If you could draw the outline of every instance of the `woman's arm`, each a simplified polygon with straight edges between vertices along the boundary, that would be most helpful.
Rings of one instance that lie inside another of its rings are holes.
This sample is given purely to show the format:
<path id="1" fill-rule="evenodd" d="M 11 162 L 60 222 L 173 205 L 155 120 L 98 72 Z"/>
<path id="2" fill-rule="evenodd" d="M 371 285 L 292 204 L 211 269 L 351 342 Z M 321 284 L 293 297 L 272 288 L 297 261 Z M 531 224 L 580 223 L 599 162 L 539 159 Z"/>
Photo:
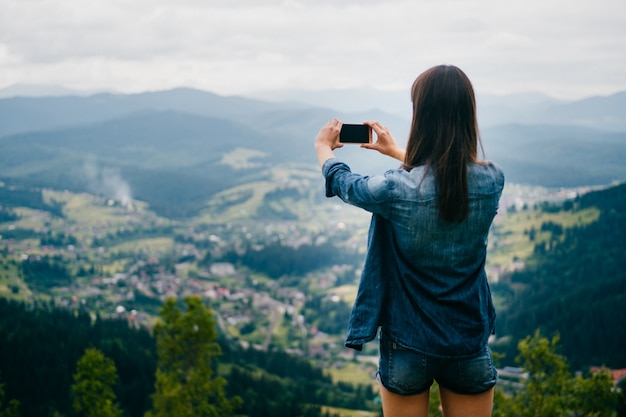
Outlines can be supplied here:
<path id="1" fill-rule="evenodd" d="M 320 166 L 323 166 L 325 161 L 335 157 L 333 150 L 344 146 L 339 141 L 339 135 L 341 130 L 342 122 L 337 119 L 331 119 L 320 131 L 315 140 L 315 148 Z"/>
<path id="2" fill-rule="evenodd" d="M 335 157 L 333 150 L 344 146 L 339 140 L 342 122 L 334 118 L 322 128 L 315 139 L 315 148 L 322 171 L 326 181 L 326 197 L 338 196 L 343 201 L 371 212 L 387 216 L 389 207 L 386 203 L 386 195 L 388 188 L 384 177 L 380 176 L 376 181 L 371 182 L 372 177 L 364 176 L 353 173 L 347 165 L 338 161 L 330 164 L 324 164 L 330 159 Z"/>

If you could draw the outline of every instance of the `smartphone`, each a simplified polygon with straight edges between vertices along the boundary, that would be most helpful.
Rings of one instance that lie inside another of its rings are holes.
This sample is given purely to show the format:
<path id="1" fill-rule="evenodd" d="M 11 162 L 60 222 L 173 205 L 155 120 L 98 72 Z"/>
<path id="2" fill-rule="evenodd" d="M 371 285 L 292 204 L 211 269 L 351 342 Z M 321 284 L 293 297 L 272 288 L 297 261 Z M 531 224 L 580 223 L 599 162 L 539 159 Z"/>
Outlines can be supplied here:
<path id="1" fill-rule="evenodd" d="M 340 139 L 339 139 L 341 143 L 355 144 L 370 143 L 372 140 L 372 130 L 370 126 L 363 124 L 343 124 L 340 133 Z"/>

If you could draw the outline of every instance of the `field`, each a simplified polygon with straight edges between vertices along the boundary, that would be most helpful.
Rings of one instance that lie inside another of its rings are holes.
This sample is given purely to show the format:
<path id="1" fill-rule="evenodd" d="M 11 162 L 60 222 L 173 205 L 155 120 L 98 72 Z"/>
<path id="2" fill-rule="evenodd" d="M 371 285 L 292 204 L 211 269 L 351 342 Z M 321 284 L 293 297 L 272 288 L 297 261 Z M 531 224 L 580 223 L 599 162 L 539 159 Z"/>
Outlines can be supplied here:
<path id="1" fill-rule="evenodd" d="M 545 225 L 555 225 L 564 229 L 586 225 L 597 220 L 600 214 L 598 210 L 594 208 L 584 210 L 560 211 L 555 212 L 539 210 L 526 210 L 515 212 L 509 212 L 496 218 L 490 235 L 487 262 L 487 267 L 491 282 L 497 282 L 500 274 L 504 272 L 510 272 L 524 267 L 538 244 L 545 244 L 555 239 L 562 239 L 563 235 L 559 236 L 553 232 L 551 227 Z"/>

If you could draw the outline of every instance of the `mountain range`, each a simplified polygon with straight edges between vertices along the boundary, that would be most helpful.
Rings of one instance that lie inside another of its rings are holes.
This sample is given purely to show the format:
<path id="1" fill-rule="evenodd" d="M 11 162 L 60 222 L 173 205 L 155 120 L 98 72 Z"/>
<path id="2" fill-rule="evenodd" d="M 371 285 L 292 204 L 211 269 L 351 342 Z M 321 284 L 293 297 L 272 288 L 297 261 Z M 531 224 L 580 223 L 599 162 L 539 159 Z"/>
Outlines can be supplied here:
<path id="1" fill-rule="evenodd" d="M 223 96 L 199 90 L 180 88 L 174 90 L 129 94 L 100 93 L 91 95 L 66 95 L 42 97 L 9 97 L 0 99 L 0 179 L 12 183 L 112 194 L 104 186 L 112 176 L 125 183 L 134 198 L 147 201 L 156 209 L 172 200 L 183 206 L 177 216 L 193 215 L 204 202 L 217 192 L 263 176 L 265 171 L 279 164 L 315 166 L 313 139 L 323 124 L 334 116 L 350 124 L 377 119 L 389 127 L 400 143 L 404 142 L 410 123 L 410 101 L 400 94 L 365 91 L 299 92 L 267 94 L 262 97 Z M 496 161 L 503 167 L 509 182 L 556 187 L 569 187 L 605 184 L 626 180 L 626 165 L 621 161 L 626 152 L 626 92 L 565 103 L 539 94 L 478 97 L 481 133 L 486 158 Z M 349 162 L 353 170 L 369 174 L 396 167 L 398 163 L 352 145 L 337 150 L 337 155 Z M 246 152 L 254 163 L 235 165 L 225 162 L 227 155 Z"/>

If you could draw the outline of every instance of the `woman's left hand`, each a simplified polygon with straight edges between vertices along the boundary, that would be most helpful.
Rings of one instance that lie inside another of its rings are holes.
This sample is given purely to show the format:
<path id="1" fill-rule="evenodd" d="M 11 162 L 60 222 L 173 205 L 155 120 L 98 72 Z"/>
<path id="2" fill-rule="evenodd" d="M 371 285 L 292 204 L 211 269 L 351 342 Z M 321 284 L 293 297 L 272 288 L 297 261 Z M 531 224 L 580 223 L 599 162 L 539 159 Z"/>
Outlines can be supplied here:
<path id="1" fill-rule="evenodd" d="M 376 150 L 382 154 L 395 158 L 404 163 L 405 153 L 405 149 L 398 146 L 394 138 L 387 128 L 377 121 L 369 121 L 364 123 L 371 127 L 375 132 L 377 137 L 376 141 L 372 143 L 362 144 L 361 147 L 367 149 Z"/>

